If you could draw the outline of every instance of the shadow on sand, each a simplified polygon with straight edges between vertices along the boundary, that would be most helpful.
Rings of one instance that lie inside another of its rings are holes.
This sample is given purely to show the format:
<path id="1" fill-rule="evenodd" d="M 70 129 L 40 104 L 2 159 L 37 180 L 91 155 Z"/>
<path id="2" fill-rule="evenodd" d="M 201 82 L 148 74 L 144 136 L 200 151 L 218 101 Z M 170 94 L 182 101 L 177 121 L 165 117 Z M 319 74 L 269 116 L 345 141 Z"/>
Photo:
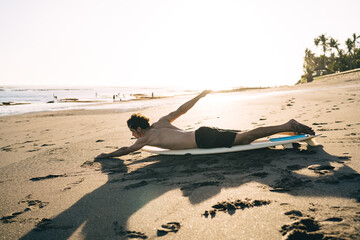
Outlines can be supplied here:
<path id="1" fill-rule="evenodd" d="M 314 196 L 352 198 L 359 200 L 359 192 L 356 188 L 360 181 L 359 174 L 345 164 L 351 157 L 328 155 L 321 146 L 313 147 L 302 147 L 298 149 L 282 150 L 276 149 L 263 149 L 252 151 L 216 155 L 196 156 L 151 156 L 135 162 L 125 162 L 120 159 L 105 159 L 92 162 L 85 162 L 83 166 L 98 168 L 104 173 L 108 175 L 108 182 L 94 191 L 87 194 L 66 210 L 52 219 L 44 219 L 39 225 L 20 239 L 67 239 L 75 234 L 77 229 L 82 227 L 81 235 L 86 239 L 104 239 L 104 233 L 109 234 L 115 238 L 146 238 L 145 233 L 137 232 L 127 228 L 128 219 L 136 212 L 149 202 L 174 189 L 181 189 L 183 194 L 194 205 L 214 196 L 224 188 L 238 187 L 253 180 L 269 186 L 268 191 L 284 192 L 298 196 Z M 299 175 L 295 170 L 306 169 L 313 164 L 320 164 L 312 167 L 316 176 Z M 129 166 L 146 162 L 147 165 L 128 173 Z M 206 194 L 193 194 L 201 188 L 211 186 Z M 346 181 L 346 188 L 339 192 L 339 183 Z M 335 163 L 341 166 L 336 168 L 330 167 Z M 197 215 L 202 213 L 193 213 Z"/>

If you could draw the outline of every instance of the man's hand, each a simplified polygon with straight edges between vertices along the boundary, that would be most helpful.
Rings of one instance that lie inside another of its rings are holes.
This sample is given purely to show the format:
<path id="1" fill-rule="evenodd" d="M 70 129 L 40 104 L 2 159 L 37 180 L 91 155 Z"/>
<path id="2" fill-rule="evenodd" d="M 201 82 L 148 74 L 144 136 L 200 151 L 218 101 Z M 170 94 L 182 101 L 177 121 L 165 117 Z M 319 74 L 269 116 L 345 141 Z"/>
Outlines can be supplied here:
<path id="1" fill-rule="evenodd" d="M 120 156 L 126 155 L 130 153 L 138 150 L 145 146 L 144 139 L 145 138 L 140 138 L 134 144 L 129 147 L 122 147 L 117 150 L 113 152 L 107 153 L 109 154 L 103 153 L 101 154 L 96 157 L 95 159 L 109 158 L 119 157 Z"/>
<path id="2" fill-rule="evenodd" d="M 209 93 L 213 91 L 210 90 L 204 90 L 203 93 L 202 91 L 200 95 L 199 93 L 199 97 L 201 98 L 204 97 Z"/>

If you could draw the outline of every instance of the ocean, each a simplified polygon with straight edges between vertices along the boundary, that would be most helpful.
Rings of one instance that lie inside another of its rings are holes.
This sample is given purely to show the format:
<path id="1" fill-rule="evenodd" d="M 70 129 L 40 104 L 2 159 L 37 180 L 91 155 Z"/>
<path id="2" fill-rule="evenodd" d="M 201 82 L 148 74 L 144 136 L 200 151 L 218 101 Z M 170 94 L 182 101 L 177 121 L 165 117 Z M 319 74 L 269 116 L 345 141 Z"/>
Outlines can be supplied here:
<path id="1" fill-rule="evenodd" d="M 146 108 L 175 104 L 179 105 L 190 99 L 188 96 L 201 92 L 197 90 L 193 90 L 165 88 L 150 88 L 128 87 L 75 87 L 41 86 L 0 86 L 0 116 L 37 112 L 82 109 L 90 110 L 93 109 L 116 109 L 117 112 L 134 112 Z M 226 93 L 207 96 L 206 101 L 208 104 L 219 103 L 227 104 L 235 101 L 244 100 L 281 95 L 291 95 L 295 93 L 313 91 L 315 92 L 330 88 L 346 88 L 360 85 L 333 86 L 315 88 L 291 90 L 263 91 L 244 91 L 240 93 Z M 166 102 L 163 98 L 167 98 Z"/>
<path id="2" fill-rule="evenodd" d="M 198 91 L 175 88 L 151 88 L 129 87 L 80 87 L 46 86 L 2 86 L 0 89 L 0 116 L 37 112 L 66 110 L 77 109 L 107 109 L 116 108 L 120 111 L 138 110 L 150 106 L 156 106 L 160 104 L 166 104 L 160 98 L 179 96 L 193 94 L 197 93 Z"/>

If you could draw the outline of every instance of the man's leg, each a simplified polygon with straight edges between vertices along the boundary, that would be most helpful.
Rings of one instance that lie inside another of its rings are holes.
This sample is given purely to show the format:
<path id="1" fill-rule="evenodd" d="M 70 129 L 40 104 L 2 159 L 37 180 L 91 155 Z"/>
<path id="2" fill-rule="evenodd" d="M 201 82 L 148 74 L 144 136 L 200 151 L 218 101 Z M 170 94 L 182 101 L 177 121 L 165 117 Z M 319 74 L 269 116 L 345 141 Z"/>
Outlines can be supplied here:
<path id="1" fill-rule="evenodd" d="M 245 132 L 238 133 L 235 138 L 233 145 L 239 145 L 248 144 L 252 142 L 257 139 L 269 136 L 275 134 L 283 132 L 292 132 L 308 134 L 314 135 L 315 133 L 311 128 L 296 121 L 296 120 L 293 119 L 288 122 L 284 124 L 280 125 L 264 127 L 261 127 Z"/>

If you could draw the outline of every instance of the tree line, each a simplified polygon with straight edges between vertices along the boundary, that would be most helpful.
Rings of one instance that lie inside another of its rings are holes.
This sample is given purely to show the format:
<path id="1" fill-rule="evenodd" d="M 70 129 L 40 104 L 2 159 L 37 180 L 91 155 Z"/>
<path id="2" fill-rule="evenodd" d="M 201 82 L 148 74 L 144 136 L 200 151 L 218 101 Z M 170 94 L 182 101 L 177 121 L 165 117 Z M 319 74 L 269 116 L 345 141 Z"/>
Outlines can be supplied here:
<path id="1" fill-rule="evenodd" d="M 327 37 L 326 34 L 322 34 L 314 39 L 315 46 L 321 48 L 322 53 L 319 57 L 308 48 L 305 50 L 305 54 L 303 68 L 304 73 L 301 77 L 301 80 L 297 83 L 312 82 L 314 77 L 353 69 L 360 68 L 360 48 L 359 42 L 360 36 L 355 33 L 349 38 L 345 41 L 345 45 L 346 49 L 341 49 L 339 41 L 331 37 Z"/>

